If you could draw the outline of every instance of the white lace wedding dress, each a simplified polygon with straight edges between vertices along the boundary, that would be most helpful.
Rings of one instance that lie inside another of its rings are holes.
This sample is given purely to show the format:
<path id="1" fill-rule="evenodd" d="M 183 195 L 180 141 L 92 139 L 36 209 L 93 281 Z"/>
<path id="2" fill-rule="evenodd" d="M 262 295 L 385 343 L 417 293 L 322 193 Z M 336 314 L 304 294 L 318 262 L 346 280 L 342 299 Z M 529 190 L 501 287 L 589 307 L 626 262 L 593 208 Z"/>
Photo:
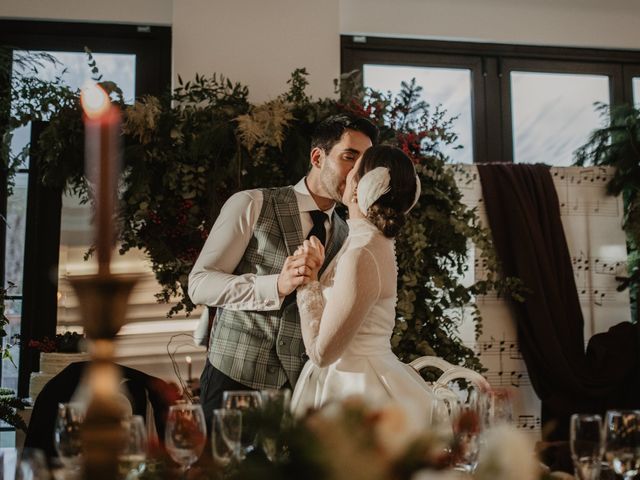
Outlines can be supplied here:
<path id="1" fill-rule="evenodd" d="M 373 406 L 382 406 L 392 402 L 401 406 L 410 420 L 418 425 L 426 425 L 430 420 L 433 392 L 414 369 L 399 360 L 391 350 L 390 339 L 395 322 L 395 307 L 397 299 L 397 269 L 394 240 L 386 237 L 366 219 L 348 220 L 349 234 L 341 250 L 327 268 L 319 283 L 314 282 L 298 290 L 297 296 L 303 337 L 309 359 L 304 367 L 295 388 L 292 399 L 292 408 L 295 414 L 302 415 L 309 407 L 319 407 L 330 401 L 341 399 L 354 394 L 360 395 Z"/>

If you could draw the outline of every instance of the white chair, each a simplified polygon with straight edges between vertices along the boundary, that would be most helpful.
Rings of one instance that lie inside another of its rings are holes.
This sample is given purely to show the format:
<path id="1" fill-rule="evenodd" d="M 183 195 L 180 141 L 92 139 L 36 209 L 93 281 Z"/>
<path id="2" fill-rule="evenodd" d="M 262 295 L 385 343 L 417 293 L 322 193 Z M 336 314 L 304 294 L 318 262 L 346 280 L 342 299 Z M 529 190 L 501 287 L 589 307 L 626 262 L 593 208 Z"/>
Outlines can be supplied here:
<path id="1" fill-rule="evenodd" d="M 432 383 L 432 387 L 436 395 L 444 399 L 449 399 L 457 402 L 461 398 L 452 387 L 452 382 L 459 380 L 465 380 L 471 383 L 478 391 L 485 392 L 490 391 L 490 384 L 481 374 L 468 368 L 454 365 L 439 357 L 433 356 L 424 356 L 416 359 L 408 364 L 419 373 L 423 368 L 432 367 L 439 369 L 442 373 L 438 379 Z"/>

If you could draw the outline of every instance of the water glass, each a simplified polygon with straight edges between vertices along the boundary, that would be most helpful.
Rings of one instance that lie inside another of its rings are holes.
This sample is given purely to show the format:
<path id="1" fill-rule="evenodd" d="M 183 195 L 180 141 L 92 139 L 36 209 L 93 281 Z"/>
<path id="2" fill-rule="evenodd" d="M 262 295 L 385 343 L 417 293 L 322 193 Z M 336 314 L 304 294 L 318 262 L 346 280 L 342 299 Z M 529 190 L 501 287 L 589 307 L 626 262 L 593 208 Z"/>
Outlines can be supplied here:
<path id="1" fill-rule="evenodd" d="M 242 443 L 243 456 L 254 451 L 258 441 L 257 437 L 260 425 L 261 415 L 262 397 L 259 391 L 243 390 L 227 391 L 223 392 L 223 398 L 222 407 L 228 409 L 234 409 L 242 411 L 242 436 L 241 445 Z"/>
<path id="2" fill-rule="evenodd" d="M 572 414 L 570 421 L 570 448 L 576 476 L 577 480 L 597 480 L 600 476 L 602 456 L 604 449 L 604 442 L 602 424 L 602 420 L 599 415 L 583 414 Z"/>
<path id="3" fill-rule="evenodd" d="M 287 389 L 265 389 L 260 391 L 262 399 L 262 421 L 260 426 L 259 439 L 262 450 L 270 461 L 277 461 L 281 456 L 283 452 L 283 446 L 280 441 L 282 429 L 287 427 L 292 420 L 290 409 L 291 390 Z"/>
<path id="4" fill-rule="evenodd" d="M 127 480 L 137 479 L 146 469 L 147 439 L 146 427 L 143 418 L 137 415 L 134 415 L 122 421 L 122 425 L 127 435 L 127 441 L 122 452 L 118 455 L 119 469 L 119 473 L 121 477 Z"/>
<path id="5" fill-rule="evenodd" d="M 466 403 L 460 402 L 455 410 L 455 416 L 453 420 L 453 430 L 455 442 L 458 446 L 459 456 L 454 467 L 455 470 L 469 473 L 473 473 L 477 465 L 480 449 L 481 441 L 480 436 L 485 426 L 487 414 L 486 401 L 486 396 L 475 390 L 471 390 Z"/>
<path id="6" fill-rule="evenodd" d="M 631 479 L 640 473 L 640 410 L 610 410 L 606 412 L 605 435 L 605 458 L 617 474 L 621 475 L 626 479 Z"/>
<path id="7" fill-rule="evenodd" d="M 180 465 L 184 474 L 196 462 L 202 453 L 206 442 L 207 430 L 204 414 L 201 405 L 197 404 L 180 404 L 171 406 L 169 410 L 167 423 L 165 429 L 165 446 L 167 451 L 173 460 Z"/>
<path id="8" fill-rule="evenodd" d="M 54 445 L 61 461 L 64 466 L 71 470 L 79 470 L 81 466 L 81 454 L 82 450 L 81 433 L 81 427 L 85 417 L 85 409 L 84 405 L 77 403 L 60 403 L 55 424 L 54 437 Z"/>
<path id="9" fill-rule="evenodd" d="M 242 427 L 242 411 L 235 409 L 215 409 L 213 412 L 211 435 L 212 453 L 214 460 L 220 465 L 224 467 L 234 461 L 238 461 L 242 459 L 241 437 Z"/>

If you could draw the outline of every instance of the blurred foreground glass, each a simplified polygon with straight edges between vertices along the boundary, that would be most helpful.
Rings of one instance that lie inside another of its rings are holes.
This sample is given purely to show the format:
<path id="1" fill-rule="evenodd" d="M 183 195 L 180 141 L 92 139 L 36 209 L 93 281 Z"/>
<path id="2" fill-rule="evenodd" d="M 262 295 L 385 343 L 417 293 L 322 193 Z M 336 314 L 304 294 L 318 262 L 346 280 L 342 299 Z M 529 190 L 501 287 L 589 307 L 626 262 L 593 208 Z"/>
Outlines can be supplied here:
<path id="1" fill-rule="evenodd" d="M 207 431 L 204 414 L 201 405 L 197 404 L 179 404 L 177 405 L 172 405 L 169 410 L 167 423 L 165 429 L 165 446 L 167 451 L 173 460 L 180 465 L 183 473 L 186 473 L 191 466 L 196 462 L 202 453 L 206 441 Z"/>
<path id="2" fill-rule="evenodd" d="M 79 470 L 81 465 L 81 452 L 82 448 L 81 439 L 81 428 L 85 415 L 85 410 L 84 406 L 78 403 L 60 403 L 58 406 L 58 412 L 55 425 L 54 436 L 54 445 L 61 461 L 66 468 L 74 470 Z"/>
<path id="3" fill-rule="evenodd" d="M 146 470 L 147 440 L 146 427 L 143 418 L 138 415 L 134 415 L 123 421 L 123 427 L 127 433 L 127 442 L 124 449 L 118 458 L 119 464 L 119 473 L 121 478 L 128 480 L 132 480 L 137 478 Z"/>
<path id="4" fill-rule="evenodd" d="M 506 423 L 510 424 L 513 423 L 513 413 L 512 396 L 511 392 L 505 389 L 494 389 L 488 393 L 487 401 L 488 411 L 488 421 L 490 426 L 494 426 Z"/>
<path id="5" fill-rule="evenodd" d="M 222 407 L 228 409 L 236 409 L 242 411 L 242 435 L 241 442 L 243 453 L 243 457 L 255 450 L 258 441 L 257 436 L 260 426 L 259 424 L 261 416 L 262 397 L 259 391 L 241 390 L 227 391 L 223 392 L 223 400 Z"/>
<path id="6" fill-rule="evenodd" d="M 622 475 L 626 480 L 634 477 L 640 473 L 640 410 L 610 410 L 606 413 L 605 436 L 605 458 L 617 474 Z"/>
<path id="7" fill-rule="evenodd" d="M 273 462 L 278 460 L 282 455 L 284 446 L 280 440 L 282 430 L 287 427 L 292 418 L 290 410 L 291 390 L 287 389 L 265 389 L 260 392 L 262 400 L 262 409 L 261 422 L 259 430 L 259 439 L 262 449 L 269 460 Z"/>
<path id="8" fill-rule="evenodd" d="M 212 454 L 215 462 L 221 466 L 226 466 L 233 461 L 238 461 L 242 459 L 241 439 L 242 427 L 242 411 L 235 409 L 214 409 L 213 414 L 211 434 Z"/>
<path id="9" fill-rule="evenodd" d="M 576 476 L 577 480 L 597 480 L 600 476 L 602 456 L 604 449 L 604 442 L 602 424 L 602 420 L 599 415 L 581 414 L 572 414 L 570 421 L 570 448 Z"/>
<path id="10" fill-rule="evenodd" d="M 15 480 L 46 480 L 51 479 L 47 465 L 46 458 L 43 451 L 35 448 L 26 448 L 19 452 L 18 452 L 16 465 Z"/>
<path id="11" fill-rule="evenodd" d="M 477 466 L 478 459 L 480 448 L 480 436 L 486 424 L 487 412 L 487 395 L 474 388 L 469 390 L 466 402 L 459 402 L 453 418 L 453 427 L 454 439 L 460 453 L 455 464 L 454 469 L 468 473 L 473 473 Z"/>

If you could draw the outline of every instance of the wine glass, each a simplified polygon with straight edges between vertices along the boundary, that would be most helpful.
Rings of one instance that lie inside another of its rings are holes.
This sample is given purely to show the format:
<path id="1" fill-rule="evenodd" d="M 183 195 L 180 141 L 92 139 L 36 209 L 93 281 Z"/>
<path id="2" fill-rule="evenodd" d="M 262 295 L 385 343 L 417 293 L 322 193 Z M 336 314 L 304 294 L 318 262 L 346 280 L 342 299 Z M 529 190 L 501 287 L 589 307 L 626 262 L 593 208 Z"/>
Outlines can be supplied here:
<path id="1" fill-rule="evenodd" d="M 600 415 L 581 414 L 572 414 L 570 422 L 570 448 L 576 476 L 580 480 L 596 480 L 600 477 L 601 461 L 604 449 L 604 444 L 602 422 Z"/>
<path id="2" fill-rule="evenodd" d="M 207 432 L 205 418 L 201 405 L 197 404 L 178 404 L 171 406 L 168 413 L 168 417 L 165 429 L 165 446 L 172 459 L 181 466 L 184 476 L 189 469 L 198 459 L 202 453 L 206 440 Z"/>
<path id="3" fill-rule="evenodd" d="M 640 473 L 640 410 L 609 410 L 606 414 L 605 434 L 606 438 L 605 457 L 608 462 L 616 473 L 627 479 L 633 478 Z"/>
<path id="4" fill-rule="evenodd" d="M 235 409 L 215 409 L 213 412 L 211 435 L 212 452 L 214 460 L 222 466 L 226 466 L 233 460 L 241 460 L 241 454 L 242 411 Z"/>
<path id="5" fill-rule="evenodd" d="M 81 468 L 81 454 L 82 448 L 81 435 L 81 428 L 85 415 L 85 406 L 79 403 L 59 403 L 54 433 L 54 445 L 61 461 L 64 467 L 75 472 Z"/>
<path id="6" fill-rule="evenodd" d="M 281 430 L 286 427 L 291 419 L 290 404 L 291 394 L 291 390 L 287 389 L 264 389 L 260 391 L 262 402 L 262 419 L 260 433 L 260 442 L 262 449 L 269 460 L 273 462 L 279 458 L 282 452 L 282 446 L 279 441 Z"/>
<path id="7" fill-rule="evenodd" d="M 134 415 L 122 421 L 122 425 L 127 435 L 127 439 L 123 449 L 118 456 L 119 468 L 119 473 L 123 479 L 134 479 L 144 472 L 146 465 L 147 439 L 146 427 L 143 418 L 138 415 Z"/>
<path id="8" fill-rule="evenodd" d="M 227 391 L 223 392 L 223 408 L 232 409 L 236 409 L 242 411 L 243 420 L 242 421 L 242 438 L 241 440 L 243 457 L 255 450 L 257 442 L 258 426 L 262 402 L 262 397 L 259 391 L 241 390 L 235 391 Z"/>

